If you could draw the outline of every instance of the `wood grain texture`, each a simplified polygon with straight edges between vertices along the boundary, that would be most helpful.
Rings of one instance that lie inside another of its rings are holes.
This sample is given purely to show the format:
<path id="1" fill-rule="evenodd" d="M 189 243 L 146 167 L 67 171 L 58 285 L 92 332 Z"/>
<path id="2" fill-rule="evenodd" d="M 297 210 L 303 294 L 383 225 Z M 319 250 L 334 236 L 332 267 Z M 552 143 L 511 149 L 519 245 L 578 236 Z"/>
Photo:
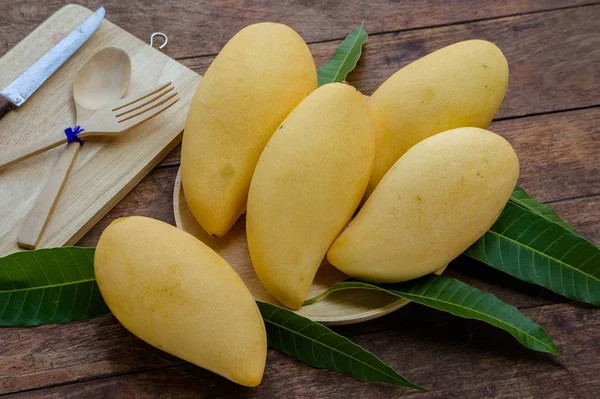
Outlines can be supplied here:
<path id="1" fill-rule="evenodd" d="M 357 67 L 348 77 L 348 81 L 369 96 L 388 78 L 400 68 L 421 57 L 443 47 L 462 40 L 483 39 L 495 42 L 504 53 L 509 63 L 510 73 L 508 92 L 496 118 L 513 117 L 545 112 L 591 106 L 600 104 L 600 67 L 600 36 L 596 22 L 600 19 L 600 5 L 563 10 L 427 29 L 370 36 Z M 340 41 L 313 44 L 309 46 L 318 66 L 330 59 Z M 182 63 L 202 75 L 215 57 L 184 59 Z"/>
<path id="2" fill-rule="evenodd" d="M 200 77 L 192 71 L 142 42 L 105 19 L 92 37 L 46 81 L 26 103 L 3 118 L 0 133 L 0 148 L 2 152 L 18 148 L 46 137 L 60 137 L 64 128 L 75 125 L 75 109 L 72 92 L 74 77 L 79 68 L 100 49 L 111 46 L 125 50 L 132 59 L 132 78 L 127 96 L 153 89 L 162 83 L 172 82 L 179 93 L 180 101 L 160 115 L 129 130 L 124 134 L 108 139 L 88 139 L 79 154 L 38 247 L 47 247 L 73 244 L 137 183 L 179 142 L 190 102 Z M 4 255 L 18 250 L 17 237 L 22 224 L 49 175 L 61 149 L 56 149 L 3 170 L 0 176 L 0 254 Z M 67 6 L 54 15 L 16 47 L 0 59 L 0 87 L 10 82 L 90 15 L 92 11 L 78 6 Z"/>
<path id="3" fill-rule="evenodd" d="M 455 41 L 476 37 L 496 41 L 508 57 L 512 72 L 509 90 L 499 118 L 517 118 L 493 122 L 492 129 L 511 140 L 521 160 L 521 184 L 535 197 L 551 203 L 553 208 L 589 240 L 600 244 L 600 189 L 598 123 L 600 107 L 520 118 L 524 115 L 600 105 L 600 32 L 596 23 L 600 17 L 600 5 L 543 12 L 539 11 L 599 2 L 593 1 L 434 1 L 375 1 L 368 8 L 363 1 L 350 0 L 341 8 L 333 2 L 306 1 L 295 3 L 266 0 L 255 2 L 227 0 L 220 3 L 188 0 L 166 3 L 106 0 L 107 17 L 146 42 L 151 32 L 163 30 L 170 35 L 167 55 L 188 58 L 183 62 L 202 74 L 220 48 L 233 33 L 246 24 L 268 19 L 290 24 L 310 42 L 318 65 L 330 58 L 340 39 L 364 19 L 371 36 L 361 62 L 350 80 L 367 95 L 399 68 L 427 53 Z M 461 398 L 499 397 L 596 398 L 599 391 L 600 314 L 596 309 L 572 303 L 540 287 L 529 285 L 476 262 L 453 263 L 447 274 L 490 292 L 518 307 L 544 327 L 574 366 L 570 373 L 549 357 L 523 349 L 508 335 L 486 325 L 461 319 L 413 304 L 374 321 L 336 329 L 376 353 L 414 381 L 432 388 L 432 392 L 423 394 L 379 384 L 362 383 L 340 374 L 311 368 L 270 350 L 265 381 L 257 389 L 240 388 L 213 374 L 183 362 L 145 344 L 124 330 L 113 317 L 66 325 L 52 325 L 26 329 L 0 329 L 3 354 L 0 364 L 0 393 L 27 391 L 13 396 L 18 398 L 121 397 L 370 397 Z M 102 230 L 117 217 L 133 215 L 150 216 L 173 224 L 172 190 L 179 161 L 179 150 L 173 152 L 83 237 L 79 245 L 95 245 Z M 55 0 L 18 0 L 6 4 L 0 16 L 0 54 L 6 51 L 64 2 Z M 93 9 L 101 4 L 95 0 L 85 2 Z M 530 12 L 534 14 L 509 17 L 502 16 Z M 420 28 L 453 23 L 445 27 Z"/>
<path id="4" fill-rule="evenodd" d="M 170 56 L 177 58 L 216 54 L 232 35 L 248 24 L 269 21 L 285 23 L 297 30 L 307 42 L 340 39 L 365 20 L 369 34 L 439 25 L 525 13 L 597 3 L 597 0 L 453 0 L 442 2 L 431 0 L 378 1 L 367 7 L 362 0 L 347 0 L 342 5 L 336 0 L 316 1 L 312 0 L 294 1 L 267 0 L 248 2 L 233 0 L 221 0 L 217 2 L 209 0 L 174 0 L 163 2 L 143 0 L 122 1 L 118 0 L 76 0 L 50 0 L 42 2 L 34 0 L 4 1 L 0 22 L 0 56 L 23 38 L 61 6 L 73 2 L 95 9 L 102 5 L 106 8 L 107 18 L 126 30 L 133 33 L 144 42 L 148 41 L 151 33 L 161 31 L 168 34 L 170 41 L 164 52 Z"/>
<path id="5" fill-rule="evenodd" d="M 600 353 L 596 331 L 600 328 L 600 313 L 591 307 L 566 304 L 549 305 L 523 311 L 530 317 L 544 325 L 563 353 L 574 366 L 571 373 L 552 357 L 525 350 L 507 334 L 482 323 L 452 317 L 436 318 L 437 312 L 410 303 L 404 310 L 386 317 L 396 317 L 395 327 L 382 331 L 354 335 L 353 340 L 375 353 L 409 378 L 430 388 L 430 393 L 420 393 L 387 385 L 359 382 L 343 374 L 311 368 L 297 361 L 273 351 L 269 351 L 263 383 L 255 389 L 238 386 L 203 369 L 187 364 L 179 363 L 171 367 L 163 368 L 165 361 L 156 350 L 136 340 L 121 343 L 113 342 L 115 350 L 113 355 L 141 362 L 142 370 L 152 364 L 159 369 L 7 396 L 11 398 L 72 398 L 84 396 L 88 398 L 123 397 L 147 398 L 164 397 L 184 398 L 189 397 L 279 397 L 302 398 L 308 397 L 413 398 L 534 398 L 543 392 L 545 398 L 594 398 L 600 387 L 600 381 L 597 377 L 597 359 Z M 409 310 L 423 312 L 428 320 L 413 324 Z M 90 323 L 97 325 L 107 321 L 103 321 Z M 144 352 L 150 356 L 143 358 Z"/>

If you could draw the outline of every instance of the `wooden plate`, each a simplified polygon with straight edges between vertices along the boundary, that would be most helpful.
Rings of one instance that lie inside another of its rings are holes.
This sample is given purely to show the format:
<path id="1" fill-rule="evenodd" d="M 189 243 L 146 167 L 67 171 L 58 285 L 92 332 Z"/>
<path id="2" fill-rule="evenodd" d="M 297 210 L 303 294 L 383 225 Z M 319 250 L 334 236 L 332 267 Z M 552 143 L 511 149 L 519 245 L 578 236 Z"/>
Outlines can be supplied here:
<path id="1" fill-rule="evenodd" d="M 238 273 L 256 299 L 261 301 L 268 302 L 281 306 L 282 305 L 263 288 L 252 266 L 247 246 L 245 226 L 245 218 L 242 216 L 226 236 L 218 239 L 211 236 L 202 229 L 196 221 L 187 205 L 181 184 L 181 170 L 178 171 L 174 188 L 173 201 L 175 220 L 177 227 L 195 236 L 208 245 L 223 257 Z M 409 302 L 381 292 L 362 290 L 348 290 L 333 293 L 311 305 L 303 307 L 296 312 L 315 321 L 330 325 L 339 325 L 356 323 L 376 318 L 389 313 L 405 305 Z M 310 298 L 325 291 L 334 284 L 348 278 L 325 260 L 316 275 L 308 296 Z"/>

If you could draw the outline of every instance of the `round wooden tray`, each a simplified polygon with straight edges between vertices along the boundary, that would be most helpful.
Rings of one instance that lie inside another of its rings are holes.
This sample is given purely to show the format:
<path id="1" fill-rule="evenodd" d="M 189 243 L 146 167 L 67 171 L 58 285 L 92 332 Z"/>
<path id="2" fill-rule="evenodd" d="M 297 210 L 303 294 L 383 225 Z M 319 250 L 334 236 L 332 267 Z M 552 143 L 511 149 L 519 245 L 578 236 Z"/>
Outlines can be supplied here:
<path id="1" fill-rule="evenodd" d="M 247 245 L 245 226 L 245 219 L 243 215 L 226 236 L 218 239 L 210 236 L 198 224 L 188 208 L 181 184 L 181 170 L 178 171 L 174 187 L 173 202 L 175 220 L 177 227 L 195 236 L 221 255 L 236 271 L 245 283 L 256 300 L 273 303 L 280 306 L 282 305 L 263 288 L 252 266 Z M 303 307 L 296 312 L 315 321 L 330 325 L 339 325 L 356 323 L 380 317 L 406 305 L 409 301 L 399 299 L 385 293 L 365 290 L 350 290 L 335 292 L 311 305 Z M 325 261 L 324 261 L 316 275 L 308 296 L 310 298 L 323 292 L 337 282 L 349 278 Z"/>

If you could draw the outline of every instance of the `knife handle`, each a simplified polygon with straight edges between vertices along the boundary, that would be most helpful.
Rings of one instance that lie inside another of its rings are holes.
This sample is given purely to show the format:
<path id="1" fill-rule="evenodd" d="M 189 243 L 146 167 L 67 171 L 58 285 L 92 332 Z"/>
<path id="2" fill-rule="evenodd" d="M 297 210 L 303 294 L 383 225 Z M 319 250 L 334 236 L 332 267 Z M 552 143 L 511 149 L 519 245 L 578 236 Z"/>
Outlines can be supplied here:
<path id="1" fill-rule="evenodd" d="M 62 133 L 61 135 L 51 136 L 29 145 L 2 153 L 0 155 L 0 171 L 5 168 L 16 163 L 34 156 L 48 150 L 56 147 L 67 142 L 67 137 Z"/>
<path id="2" fill-rule="evenodd" d="M 15 108 L 14 104 L 4 97 L 0 95 L 0 118 L 2 118 L 9 111 Z"/>

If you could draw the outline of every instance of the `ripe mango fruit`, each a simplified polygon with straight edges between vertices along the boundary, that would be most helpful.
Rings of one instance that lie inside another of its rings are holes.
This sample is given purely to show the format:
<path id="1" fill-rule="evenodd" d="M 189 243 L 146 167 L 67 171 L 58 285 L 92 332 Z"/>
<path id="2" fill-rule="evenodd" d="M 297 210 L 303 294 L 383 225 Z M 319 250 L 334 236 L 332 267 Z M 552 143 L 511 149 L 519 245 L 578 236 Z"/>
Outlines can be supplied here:
<path id="1" fill-rule="evenodd" d="M 328 252 L 328 260 L 341 271 L 355 278 L 367 281 L 385 283 L 399 282 L 417 278 L 441 268 L 464 251 L 477 240 L 492 226 L 510 197 L 519 176 L 519 165 L 517 157 L 511 145 L 499 135 L 480 128 L 458 128 L 435 135 L 420 142 L 407 151 L 393 166 L 383 178 L 355 218 L 335 241 Z"/>
<path id="2" fill-rule="evenodd" d="M 266 359 L 267 343 L 264 322 L 254 299 L 240 278 L 227 262 L 211 249 L 193 236 L 166 223 L 145 217 L 130 217 L 115 220 L 102 233 L 95 252 L 94 265 L 96 279 L 102 295 L 111 311 L 124 327 L 147 343 L 242 385 L 255 386 L 261 382 Z"/>
<path id="3" fill-rule="evenodd" d="M 206 232 L 216 237 L 225 235 L 244 211 L 251 178 L 258 159 L 271 135 L 295 106 L 317 87 L 317 77 L 313 58 L 305 42 L 295 31 L 285 25 L 274 23 L 260 23 L 243 28 L 225 46 L 213 62 L 200 82 L 189 110 L 184 132 L 181 159 L 182 182 L 186 200 L 193 215 Z"/>
<path id="4" fill-rule="evenodd" d="M 374 154 L 374 125 L 367 102 L 360 92 L 347 84 L 335 83 L 321 86 L 295 108 L 274 133 L 259 160 L 251 184 L 248 199 L 246 221 L 248 245 L 254 268 L 264 287 L 286 307 L 298 309 L 306 297 L 315 275 L 330 245 L 350 219 L 364 193 L 370 175 Z"/>
<path id="5" fill-rule="evenodd" d="M 382 84 L 369 99 L 376 126 L 376 153 L 373 169 L 366 196 L 370 194 L 383 176 L 398 159 L 410 148 L 422 140 L 435 134 L 458 127 L 476 127 L 485 128 L 489 125 L 500 106 L 508 86 L 508 64 L 501 50 L 492 43 L 481 40 L 470 40 L 453 44 L 436 51 L 414 62 L 399 70 Z"/>

